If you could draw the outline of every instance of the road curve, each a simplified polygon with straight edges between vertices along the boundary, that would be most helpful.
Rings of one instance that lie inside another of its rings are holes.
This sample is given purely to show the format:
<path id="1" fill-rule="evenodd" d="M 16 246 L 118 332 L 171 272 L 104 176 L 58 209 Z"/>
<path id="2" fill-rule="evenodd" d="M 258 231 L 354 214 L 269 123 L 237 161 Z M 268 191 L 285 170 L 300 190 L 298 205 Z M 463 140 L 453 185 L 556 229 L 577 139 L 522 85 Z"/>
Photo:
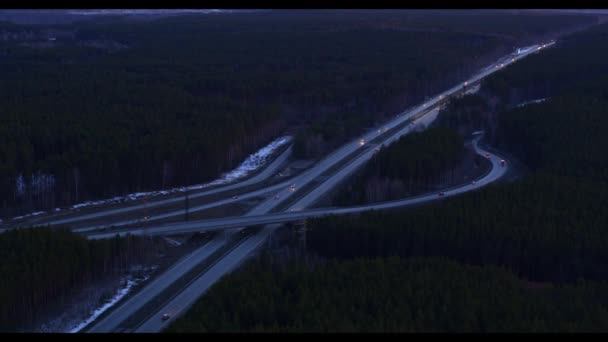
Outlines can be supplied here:
<path id="1" fill-rule="evenodd" d="M 144 209 L 150 209 L 165 205 L 184 201 L 184 197 L 173 197 L 168 199 L 153 200 L 145 204 L 138 204 L 120 208 L 106 210 L 102 210 L 91 213 L 60 219 L 55 219 L 47 220 L 43 218 L 38 218 L 31 221 L 32 224 L 41 225 L 57 225 L 99 218 L 112 215 L 121 214 Z M 194 199 L 244 187 L 261 182 L 276 174 L 280 168 L 290 156 L 292 151 L 292 146 L 290 146 L 278 156 L 259 173 L 254 176 L 243 181 L 211 189 L 193 193 L 189 195 L 189 199 Z M 154 216 L 157 219 L 183 214 L 185 210 L 181 209 L 164 215 Z M 142 219 L 135 219 L 118 222 L 115 225 L 123 225 L 137 223 Z M 209 206 L 200 206 L 201 208 L 194 207 L 190 210 L 193 211 L 214 207 L 215 205 Z M 228 199 L 225 203 L 219 204 L 221 205 L 237 201 L 233 199 Z M 108 226 L 107 224 L 95 227 L 97 228 Z M 284 186 L 289 182 L 284 182 Z M 240 197 L 238 200 L 244 199 Z"/>
<path id="2" fill-rule="evenodd" d="M 235 249 L 219 260 L 211 269 L 200 276 L 194 283 L 183 290 L 175 298 L 158 310 L 137 328 L 135 332 L 158 332 L 181 313 L 199 297 L 214 283 L 241 263 L 256 249 L 260 246 L 278 225 L 273 224 L 266 227 L 258 233 L 246 239 Z M 410 205 L 435 200 L 440 198 L 452 196 L 481 187 L 501 177 L 507 169 L 499 165 L 498 157 L 490 153 L 492 162 L 492 168 L 490 172 L 479 179 L 476 184 L 469 184 L 449 189 L 444 191 L 445 196 L 439 197 L 437 193 L 402 200 L 348 208 L 334 208 L 305 211 L 292 211 L 277 214 L 263 215 L 276 205 L 270 205 L 266 207 L 256 207 L 243 218 L 231 218 L 217 219 L 212 221 L 223 220 L 222 224 L 235 224 L 239 227 L 251 224 L 255 224 L 256 218 L 263 220 L 271 217 L 280 218 L 276 223 L 298 220 L 302 218 L 345 213 Z M 466 86 L 468 82 L 473 83 L 493 72 L 540 49 L 540 45 L 535 45 L 532 50 L 526 53 L 517 55 L 509 55 L 486 68 L 469 80 L 452 88 L 436 97 L 430 101 L 398 115 L 396 119 L 390 121 L 387 125 L 395 126 L 409 119 L 438 104 L 441 100 Z M 343 159 L 359 148 L 357 138 L 334 152 L 316 165 L 308 172 L 320 174 L 319 169 L 327 170 L 338 161 Z M 189 222 L 192 226 L 187 227 L 182 224 L 178 226 L 190 231 L 208 230 L 211 220 Z M 160 318 L 161 313 L 171 313 L 170 320 L 163 322 Z M 363 138 L 369 141 L 376 137 L 374 133 L 368 133 Z M 230 219 L 245 219 L 245 222 L 229 223 Z M 288 195 L 273 203 L 278 204 L 286 199 L 291 193 L 285 193 Z M 475 142 L 475 150 L 479 153 L 487 152 L 479 148 Z M 100 238 L 100 234 L 89 234 L 89 238 Z M 365 157 L 365 152 L 355 157 L 360 159 Z M 149 234 L 152 228 L 148 228 L 144 233 Z M 382 143 L 387 142 L 387 138 L 383 137 Z M 206 222 L 205 227 L 201 227 L 202 222 Z M 172 229 L 170 234 L 174 234 L 176 229 Z M 264 224 L 273 222 L 258 221 Z M 106 236 L 114 236 L 114 232 Z M 543 48 L 552 44 L 545 44 Z M 315 200 L 311 198 L 310 203 Z M 293 204 L 291 209 L 295 209 Z"/>
<path id="3" fill-rule="evenodd" d="M 488 154 L 491 167 L 490 171 L 475 181 L 475 185 L 471 182 L 447 189 L 413 197 L 393 201 L 341 208 L 325 208 L 309 210 L 297 210 L 300 206 L 305 205 L 308 200 L 306 196 L 296 203 L 286 212 L 259 215 L 230 217 L 168 224 L 144 229 L 127 229 L 113 232 L 88 234 L 87 239 L 111 238 L 117 234 L 124 236 L 129 234 L 136 235 L 165 235 L 212 231 L 256 225 L 282 223 L 320 216 L 355 213 L 365 211 L 405 207 L 442 199 L 481 188 L 501 178 L 508 171 L 508 163 L 501 165 L 501 157 L 483 149 L 478 146 L 478 138 L 472 143 L 476 153 L 484 157 Z M 443 196 L 438 195 L 443 192 Z"/>

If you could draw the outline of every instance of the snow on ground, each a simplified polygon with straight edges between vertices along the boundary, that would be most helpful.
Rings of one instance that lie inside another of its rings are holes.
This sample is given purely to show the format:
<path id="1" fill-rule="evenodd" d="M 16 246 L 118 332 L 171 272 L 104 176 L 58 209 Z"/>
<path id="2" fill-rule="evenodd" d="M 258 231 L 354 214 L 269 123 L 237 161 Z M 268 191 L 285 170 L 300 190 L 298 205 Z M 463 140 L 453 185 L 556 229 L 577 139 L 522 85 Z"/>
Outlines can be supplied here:
<path id="1" fill-rule="evenodd" d="M 128 279 L 126 284 L 124 288 L 119 289 L 113 298 L 112 298 L 106 303 L 101 307 L 93 311 L 93 313 L 85 320 L 74 327 L 70 328 L 65 331 L 67 333 L 77 333 L 85 327 L 92 322 L 104 312 L 114 305 L 130 292 L 130 290 L 136 285 L 148 279 L 149 276 L 147 276 L 142 279 L 134 280 Z"/>
<path id="2" fill-rule="evenodd" d="M 472 87 L 465 92 L 465 95 L 472 94 L 474 94 L 478 92 L 480 88 L 480 85 L 479 84 L 477 85 L 473 87 Z"/>
<path id="3" fill-rule="evenodd" d="M 529 104 L 535 104 L 540 103 L 548 99 L 546 98 L 541 98 L 543 99 L 538 99 L 524 102 L 516 106 L 518 107 L 522 107 Z"/>
<path id="4" fill-rule="evenodd" d="M 201 14 L 212 13 L 216 13 L 231 12 L 230 10 L 210 9 L 191 9 L 193 10 L 185 9 L 166 10 L 158 9 L 147 10 L 145 9 L 131 9 L 127 10 L 117 9 L 112 10 L 78 10 L 70 11 L 69 14 L 82 15 L 147 15 L 170 14 L 176 14 L 197 13 Z"/>
<path id="5" fill-rule="evenodd" d="M 193 185 L 187 187 L 190 190 L 194 190 L 203 189 L 211 186 L 227 184 L 244 177 L 263 166 L 269 161 L 269 157 L 280 147 L 288 143 L 292 140 L 292 136 L 284 136 L 276 139 L 269 144 L 249 156 L 235 169 L 229 172 L 222 174 L 221 177 L 209 183 Z M 89 201 L 73 205 L 69 208 L 76 209 L 91 206 L 119 203 L 137 200 L 143 197 L 152 197 L 160 195 L 165 195 L 177 192 L 185 192 L 186 187 L 180 187 L 166 190 L 147 192 L 139 192 L 122 196 L 117 196 L 110 199 L 94 201 Z M 16 220 L 45 213 L 43 210 L 35 213 L 14 217 L 13 220 Z M 60 211 L 61 209 L 57 208 L 53 211 Z"/>
<path id="6" fill-rule="evenodd" d="M 45 213 L 44 211 L 38 211 L 40 212 L 36 212 L 28 214 L 21 216 L 14 217 L 13 220 L 16 220 L 28 217 L 35 216 Z"/>

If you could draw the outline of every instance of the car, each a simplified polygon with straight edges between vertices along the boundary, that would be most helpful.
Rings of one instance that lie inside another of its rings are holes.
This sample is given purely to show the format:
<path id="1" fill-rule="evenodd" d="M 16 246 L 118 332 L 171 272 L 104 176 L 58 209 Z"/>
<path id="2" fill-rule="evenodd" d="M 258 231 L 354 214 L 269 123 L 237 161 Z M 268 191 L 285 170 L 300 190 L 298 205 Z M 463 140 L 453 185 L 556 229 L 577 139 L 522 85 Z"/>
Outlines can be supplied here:
<path id="1" fill-rule="evenodd" d="M 375 154 L 376 153 L 380 151 L 381 150 L 377 147 L 375 148 L 374 149 Z"/>
<path id="2" fill-rule="evenodd" d="M 438 195 L 440 197 L 444 197 L 445 193 L 444 195 L 444 192 L 439 192 Z"/>
<path id="3" fill-rule="evenodd" d="M 163 321 L 165 321 L 169 319 L 170 317 L 171 316 L 167 313 L 163 314 L 161 318 L 162 318 Z"/>
<path id="4" fill-rule="evenodd" d="M 506 164 L 505 160 L 501 160 L 500 163 L 503 168 Z"/>
<path id="5" fill-rule="evenodd" d="M 231 198 L 234 199 L 238 199 L 239 196 L 237 195 L 235 195 Z"/>
<path id="6" fill-rule="evenodd" d="M 279 199 L 280 198 L 280 194 L 276 194 L 274 197 L 274 199 Z"/>
<path id="7" fill-rule="evenodd" d="M 361 139 L 359 143 L 360 147 L 361 146 L 365 145 L 365 139 Z"/>
<path id="8" fill-rule="evenodd" d="M 476 180 L 474 180 L 470 183 L 473 185 L 477 184 L 476 183 Z"/>
<path id="9" fill-rule="evenodd" d="M 490 158 L 490 154 L 488 152 L 487 154 L 486 152 L 485 157 L 489 159 Z"/>
<path id="10" fill-rule="evenodd" d="M 296 185 L 294 184 L 293 183 L 290 187 L 290 189 L 292 192 L 296 190 Z"/>

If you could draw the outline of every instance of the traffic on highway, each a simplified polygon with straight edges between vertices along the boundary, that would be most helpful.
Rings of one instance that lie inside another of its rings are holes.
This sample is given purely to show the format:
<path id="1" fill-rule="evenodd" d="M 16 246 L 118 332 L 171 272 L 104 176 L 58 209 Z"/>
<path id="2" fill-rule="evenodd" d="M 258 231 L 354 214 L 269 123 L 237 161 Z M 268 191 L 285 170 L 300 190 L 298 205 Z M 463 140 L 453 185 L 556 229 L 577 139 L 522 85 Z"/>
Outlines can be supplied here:
<path id="1" fill-rule="evenodd" d="M 168 235 L 223 230 L 227 234 L 215 237 L 208 243 L 198 249 L 172 269 L 160 275 L 131 300 L 119 305 L 104 319 L 93 324 L 88 331 L 95 332 L 110 332 L 122 329 L 121 325 L 134 311 L 153 299 L 177 277 L 183 275 L 229 241 L 226 237 L 247 226 L 262 225 L 262 229 L 240 241 L 214 260 L 211 265 L 170 299 L 159 305 L 137 324 L 128 328 L 135 332 L 158 332 L 182 313 L 213 284 L 248 258 L 279 227 L 281 223 L 326 215 L 346 214 L 364 211 L 400 207 L 441 200 L 483 187 L 502 177 L 508 170 L 508 164 L 505 159 L 478 146 L 480 135 L 473 142 L 476 153 L 486 157 L 491 163 L 490 171 L 478 179 L 449 189 L 401 200 L 346 208 L 330 208 L 305 210 L 347 179 L 354 171 L 361 167 L 377 152 L 376 146 L 386 146 L 412 131 L 426 127 L 432 123 L 439 113 L 439 107 L 450 97 L 461 93 L 466 87 L 475 85 L 479 80 L 504 67 L 553 44 L 551 42 L 530 47 L 504 57 L 470 78 L 414 108 L 404 111 L 382 125 L 336 149 L 309 169 L 288 180 L 272 186 L 220 200 L 206 205 L 222 205 L 263 194 L 265 198 L 244 215 L 240 216 L 156 225 L 152 224 L 145 228 L 117 229 L 109 231 L 96 231 L 107 226 L 96 225 L 78 228 L 90 239 L 110 238 L 118 234 Z M 190 210 L 203 210 L 202 206 Z"/>

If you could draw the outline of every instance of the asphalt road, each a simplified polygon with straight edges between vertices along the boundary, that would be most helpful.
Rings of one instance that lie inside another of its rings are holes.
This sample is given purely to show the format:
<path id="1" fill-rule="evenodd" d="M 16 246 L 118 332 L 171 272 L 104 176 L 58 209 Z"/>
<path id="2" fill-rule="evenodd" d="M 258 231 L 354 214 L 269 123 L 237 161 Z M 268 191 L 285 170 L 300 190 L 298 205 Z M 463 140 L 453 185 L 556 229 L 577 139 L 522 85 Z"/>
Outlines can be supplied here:
<path id="1" fill-rule="evenodd" d="M 183 275 L 194 265 L 198 264 L 224 245 L 224 237 L 219 234 L 200 248 L 182 258 L 174 265 L 163 273 L 163 275 L 153 280 L 141 290 L 121 304 L 121 310 L 114 310 L 86 331 L 89 332 L 105 332 L 112 331 L 118 327 L 118 324 L 124 321 L 139 309 L 146 303 L 150 301 Z"/>
<path id="2" fill-rule="evenodd" d="M 532 50 L 517 56 L 507 56 L 479 73 L 463 84 L 458 85 L 438 95 L 426 103 L 400 114 L 395 118 L 376 130 L 354 140 L 335 151 L 313 167 L 293 180 L 296 185 L 296 191 L 292 192 L 288 187 L 281 190 L 274 196 L 263 202 L 243 217 L 196 221 L 146 228 L 145 234 L 173 234 L 179 231 L 195 231 L 210 230 L 213 224 L 223 225 L 223 229 L 230 227 L 239 227 L 261 223 L 265 224 L 274 222 L 265 222 L 271 217 L 278 218 L 282 222 L 329 214 L 341 214 L 366 210 L 396 207 L 421 203 L 452 196 L 481 187 L 499 178 L 503 175 L 507 168 L 499 165 L 498 157 L 491 154 L 492 170 L 474 184 L 468 184 L 444 191 L 444 196 L 440 196 L 436 193 L 403 200 L 348 208 L 335 208 L 306 211 L 291 211 L 284 213 L 264 215 L 290 197 L 297 194 L 297 188 L 304 186 L 358 149 L 366 147 L 359 144 L 360 139 L 371 140 L 384 134 L 383 128 L 389 129 L 425 112 L 444 98 L 461 89 L 464 85 L 475 82 L 493 72 L 536 51 L 537 45 Z M 240 264 L 254 251 L 262 245 L 277 225 L 272 224 L 243 241 L 179 294 L 156 311 L 134 331 L 139 332 L 159 332 L 172 320 L 184 312 L 191 305 L 213 284 Z M 373 149 L 361 154 L 340 169 L 315 189 L 292 205 L 289 209 L 302 209 L 320 198 L 327 191 L 341 181 L 372 156 Z M 382 144 L 387 144 L 405 134 L 413 127 L 407 126 L 391 136 L 383 137 Z M 423 125 L 437 114 L 431 111 L 424 117 L 416 120 Z M 90 234 L 88 238 L 101 238 L 116 234 L 107 235 L 101 234 Z M 160 316 L 165 313 L 172 315 L 169 320 L 163 321 Z M 487 153 L 482 150 L 475 143 L 475 149 L 480 153 Z M 129 230 L 133 234 L 138 234 L 138 230 Z M 124 305 L 116 309 L 122 310 Z M 115 321 L 114 327 L 120 323 Z M 195 263 L 189 263 L 193 268 Z M 144 233 L 140 229 L 139 234 Z"/>
<path id="3" fill-rule="evenodd" d="M 498 179 L 504 175 L 508 166 L 501 166 L 499 157 L 478 147 L 478 140 L 474 140 L 474 147 L 477 153 L 481 155 L 489 154 L 492 165 L 491 171 L 476 180 L 475 184 L 469 183 L 447 190 L 443 190 L 444 196 L 438 196 L 439 192 L 401 200 L 361 206 L 346 208 L 334 208 L 306 211 L 301 211 L 243 217 L 227 218 L 215 220 L 217 229 L 234 228 L 257 224 L 266 224 L 263 230 L 242 242 L 232 251 L 222 258 L 206 272 L 188 286 L 178 295 L 160 308 L 133 331 L 146 333 L 159 332 L 177 317 L 187 311 L 190 306 L 215 283 L 242 263 L 258 248 L 263 244 L 271 233 L 282 223 L 312 217 L 339 214 L 345 214 L 364 211 L 408 206 L 438 200 L 453 196 L 482 187 Z M 205 228 L 195 227 L 180 232 L 188 232 L 206 230 L 213 230 L 212 225 L 204 224 Z M 171 318 L 162 321 L 163 314 L 168 314 Z M 176 232 L 170 230 L 171 234 Z"/>
<path id="4" fill-rule="evenodd" d="M 158 332 L 166 326 L 177 317 L 182 314 L 205 292 L 216 282 L 222 277 L 237 267 L 254 251 L 259 248 L 279 225 L 268 225 L 258 233 L 242 242 L 232 251 L 222 258 L 204 273 L 189 286 L 169 302 L 162 307 L 140 326 L 136 328 L 134 332 L 141 333 L 149 333 Z M 170 318 L 164 322 L 161 318 L 164 313 L 170 314 Z"/>
<path id="5" fill-rule="evenodd" d="M 492 166 L 488 173 L 476 180 L 474 184 L 470 182 L 452 188 L 404 199 L 386 202 L 343 208 L 328 208 L 309 210 L 300 209 L 313 202 L 314 197 L 320 198 L 326 190 L 325 186 L 327 182 L 331 186 L 336 184 L 344 175 L 337 173 L 312 192 L 290 207 L 290 211 L 270 214 L 262 214 L 247 216 L 240 216 L 203 220 L 193 222 L 169 224 L 144 230 L 138 229 L 122 230 L 119 235 L 165 235 L 212 231 L 256 225 L 282 223 L 327 215 L 346 214 L 366 211 L 410 206 L 442 199 L 478 189 L 499 179 L 505 174 L 508 168 L 508 163 L 504 166 L 500 165 L 501 157 L 480 148 L 477 139 L 472 143 L 476 153 L 485 157 L 487 152 Z M 111 233 L 95 233 L 88 235 L 89 239 L 109 238 L 115 236 L 116 232 Z M 444 196 L 438 196 L 441 191 Z M 322 189 L 316 194 L 317 189 Z M 364 158 L 371 158 L 371 155 Z"/>
<path id="6" fill-rule="evenodd" d="M 123 214 L 139 210 L 157 208 L 166 205 L 185 201 L 182 196 L 157 200 L 151 200 L 145 204 L 139 204 L 107 210 L 102 209 L 91 213 L 72 216 L 74 213 L 69 213 L 70 217 L 57 219 L 47 218 L 34 218 L 25 222 L 26 224 L 47 225 L 45 224 L 55 225 L 71 223 L 119 214 Z M 191 193 L 188 198 L 194 199 L 244 187 L 261 182 L 276 174 L 291 154 L 292 150 L 292 146 L 290 146 L 284 151 L 260 172 L 254 176 L 243 181 L 212 189 Z M 96 226 L 96 228 L 104 227 L 110 224 L 123 225 L 136 223 L 141 221 L 141 217 L 137 219 L 114 222 L 109 221 L 105 224 Z M 161 215 L 153 217 L 157 219 L 184 214 L 184 209 Z M 217 206 L 217 205 L 193 207 L 191 211 L 201 210 Z M 220 203 L 219 205 L 235 202 L 244 199 L 239 197 L 239 199 L 230 199 Z"/>

